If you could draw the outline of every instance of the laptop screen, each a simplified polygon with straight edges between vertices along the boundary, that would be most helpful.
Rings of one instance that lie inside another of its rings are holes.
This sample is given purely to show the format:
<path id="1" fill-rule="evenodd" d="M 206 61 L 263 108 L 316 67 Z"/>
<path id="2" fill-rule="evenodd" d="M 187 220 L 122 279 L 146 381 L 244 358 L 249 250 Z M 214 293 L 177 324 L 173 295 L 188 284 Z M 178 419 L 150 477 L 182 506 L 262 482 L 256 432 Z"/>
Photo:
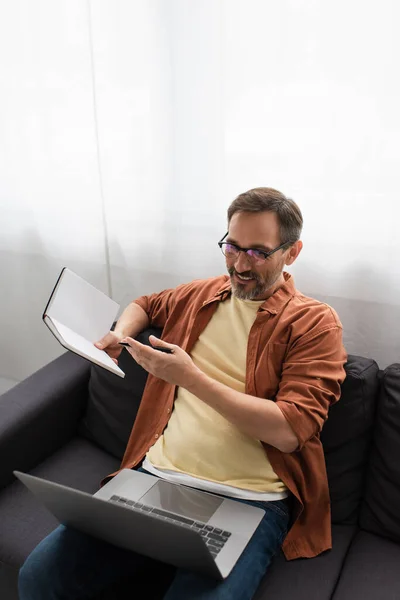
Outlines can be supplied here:
<path id="1" fill-rule="evenodd" d="M 173 484 L 160 480 L 139 500 L 145 504 L 182 515 L 195 520 L 206 522 L 209 520 L 224 500 L 212 495 L 182 486 Z"/>

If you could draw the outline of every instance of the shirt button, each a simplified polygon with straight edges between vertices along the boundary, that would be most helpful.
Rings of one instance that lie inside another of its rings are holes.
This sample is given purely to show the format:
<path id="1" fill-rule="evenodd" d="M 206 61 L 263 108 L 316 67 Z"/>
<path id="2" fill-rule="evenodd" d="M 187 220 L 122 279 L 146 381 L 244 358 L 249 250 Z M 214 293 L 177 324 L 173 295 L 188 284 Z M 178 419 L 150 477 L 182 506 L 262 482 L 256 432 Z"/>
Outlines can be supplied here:
<path id="1" fill-rule="evenodd" d="M 167 410 L 167 413 L 170 413 L 171 411 L 171 410 L 169 407 Z"/>
<path id="2" fill-rule="evenodd" d="M 155 434 L 155 435 L 156 440 L 159 436 L 159 434 Z"/>

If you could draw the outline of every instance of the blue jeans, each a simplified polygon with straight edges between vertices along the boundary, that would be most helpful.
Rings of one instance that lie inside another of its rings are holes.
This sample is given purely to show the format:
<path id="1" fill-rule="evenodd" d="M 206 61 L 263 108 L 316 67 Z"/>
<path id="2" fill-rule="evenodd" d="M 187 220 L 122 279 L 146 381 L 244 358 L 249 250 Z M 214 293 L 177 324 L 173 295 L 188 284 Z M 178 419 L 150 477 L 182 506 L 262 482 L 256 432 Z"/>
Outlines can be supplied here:
<path id="1" fill-rule="evenodd" d="M 149 559 L 133 552 L 121 549 L 83 533 L 61 525 L 40 543 L 32 552 L 20 570 L 19 581 L 19 600 L 81 600 L 94 597 L 114 582 L 128 576 L 132 579 L 132 600 L 135 598 L 134 575 L 141 570 Z M 289 519 L 288 505 L 285 501 L 263 502 L 238 500 L 248 504 L 263 508 L 266 513 L 240 558 L 228 577 L 222 581 L 217 581 L 203 575 L 181 569 L 176 569 L 176 574 L 163 600 L 251 600 L 274 555 L 280 547 L 287 532 Z"/>

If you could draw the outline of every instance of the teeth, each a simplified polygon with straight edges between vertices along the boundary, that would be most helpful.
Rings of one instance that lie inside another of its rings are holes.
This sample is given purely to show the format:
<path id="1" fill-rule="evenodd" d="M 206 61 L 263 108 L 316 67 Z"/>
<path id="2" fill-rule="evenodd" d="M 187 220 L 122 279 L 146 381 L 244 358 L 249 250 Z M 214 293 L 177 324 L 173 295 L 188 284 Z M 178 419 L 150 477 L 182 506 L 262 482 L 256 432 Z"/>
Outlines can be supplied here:
<path id="1" fill-rule="evenodd" d="M 254 278 L 250 277 L 246 277 L 238 275 L 239 278 L 245 280 L 250 280 Z"/>

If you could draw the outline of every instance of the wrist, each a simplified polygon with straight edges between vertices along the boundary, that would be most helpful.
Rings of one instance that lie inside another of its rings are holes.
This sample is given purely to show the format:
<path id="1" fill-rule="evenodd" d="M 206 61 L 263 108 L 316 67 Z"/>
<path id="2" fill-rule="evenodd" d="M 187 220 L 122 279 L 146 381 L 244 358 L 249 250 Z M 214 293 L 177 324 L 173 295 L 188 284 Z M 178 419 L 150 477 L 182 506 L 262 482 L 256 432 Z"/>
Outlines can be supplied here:
<path id="1" fill-rule="evenodd" d="M 118 327 L 118 323 L 113 331 L 113 332 L 119 339 L 123 339 L 125 337 L 131 337 L 129 331 L 127 327 L 119 326 Z"/>
<path id="2" fill-rule="evenodd" d="M 208 376 L 202 371 L 194 365 L 194 368 L 188 379 L 188 383 L 185 387 L 189 392 L 200 399 L 201 393 L 207 380 L 208 380 Z"/>

